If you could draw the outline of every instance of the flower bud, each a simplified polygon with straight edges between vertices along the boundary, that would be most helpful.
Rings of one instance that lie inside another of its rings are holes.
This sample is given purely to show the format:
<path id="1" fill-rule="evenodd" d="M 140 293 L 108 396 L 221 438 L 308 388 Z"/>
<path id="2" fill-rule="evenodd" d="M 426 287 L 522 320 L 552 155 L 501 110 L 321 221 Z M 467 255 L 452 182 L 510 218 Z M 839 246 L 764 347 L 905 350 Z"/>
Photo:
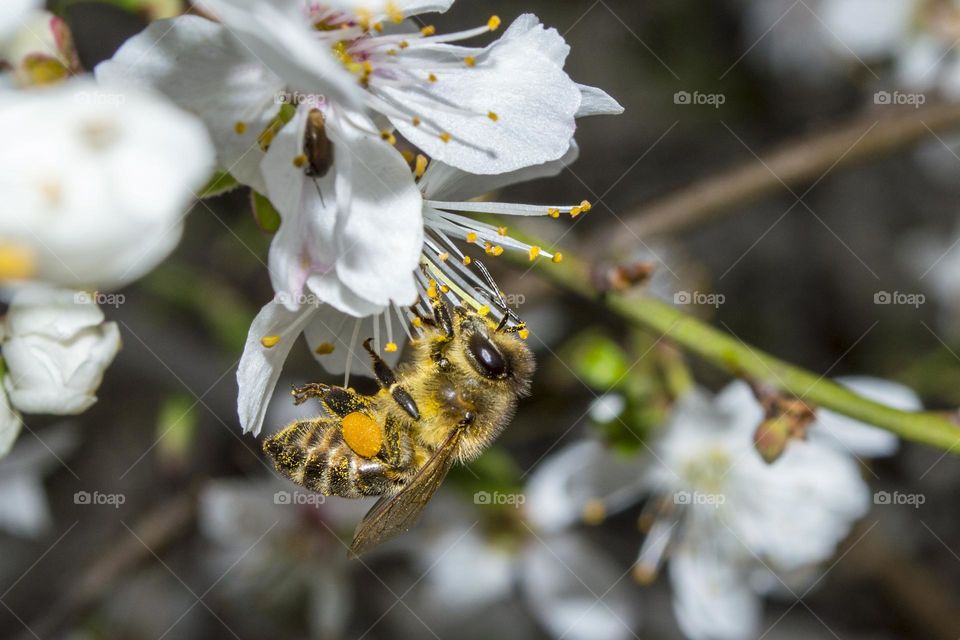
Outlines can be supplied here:
<path id="1" fill-rule="evenodd" d="M 754 432 L 754 445 L 757 451 L 767 464 L 772 464 L 783 454 L 791 437 L 790 419 L 786 414 L 765 419 Z"/>
<path id="2" fill-rule="evenodd" d="M 12 35 L 0 48 L 0 59 L 12 68 L 15 82 L 22 87 L 47 85 L 58 82 L 79 71 L 80 67 L 71 32 L 65 21 L 54 15 L 44 11 L 38 11 L 27 16 L 21 28 Z"/>
<path id="3" fill-rule="evenodd" d="M 61 415 L 79 414 L 96 402 L 95 394 L 105 370 L 120 348 L 119 331 L 115 323 L 105 323 L 103 313 L 89 295 L 62 289 L 35 287 L 22 290 L 14 296 L 4 323 L 2 350 L 8 373 L 3 381 L 13 407 L 25 412 Z"/>

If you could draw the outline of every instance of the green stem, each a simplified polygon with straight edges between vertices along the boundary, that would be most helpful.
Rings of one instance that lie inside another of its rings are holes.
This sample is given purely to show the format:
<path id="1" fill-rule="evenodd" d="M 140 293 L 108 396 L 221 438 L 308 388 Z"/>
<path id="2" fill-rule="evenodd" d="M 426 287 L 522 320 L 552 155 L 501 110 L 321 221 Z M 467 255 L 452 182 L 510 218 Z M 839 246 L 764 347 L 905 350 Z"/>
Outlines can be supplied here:
<path id="1" fill-rule="evenodd" d="M 683 349 L 698 356 L 733 375 L 769 385 L 785 393 L 846 416 L 890 431 L 905 439 L 934 446 L 952 453 L 960 453 L 960 427 L 946 415 L 929 412 L 906 412 L 870 400 L 828 379 L 772 356 L 680 311 L 668 304 L 650 297 L 610 292 L 602 296 L 591 285 L 587 264 L 566 257 L 561 264 L 538 264 L 538 270 L 544 277 L 565 289 L 598 302 L 617 315 L 639 327 L 665 337 Z"/>

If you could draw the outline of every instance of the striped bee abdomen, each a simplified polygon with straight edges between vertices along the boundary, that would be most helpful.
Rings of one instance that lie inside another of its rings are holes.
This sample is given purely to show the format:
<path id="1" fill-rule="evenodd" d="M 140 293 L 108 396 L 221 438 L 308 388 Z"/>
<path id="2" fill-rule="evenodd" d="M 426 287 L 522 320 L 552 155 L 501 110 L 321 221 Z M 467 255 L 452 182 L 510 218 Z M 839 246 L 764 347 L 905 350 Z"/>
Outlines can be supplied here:
<path id="1" fill-rule="evenodd" d="M 333 418 L 321 418 L 314 420 L 302 421 L 293 423 L 264 442 L 264 451 L 273 459 L 276 469 L 284 476 L 310 490 L 326 495 L 356 498 L 394 493 L 405 478 L 405 474 L 399 472 L 380 455 L 368 458 L 357 454 L 344 440 L 340 420 Z"/>

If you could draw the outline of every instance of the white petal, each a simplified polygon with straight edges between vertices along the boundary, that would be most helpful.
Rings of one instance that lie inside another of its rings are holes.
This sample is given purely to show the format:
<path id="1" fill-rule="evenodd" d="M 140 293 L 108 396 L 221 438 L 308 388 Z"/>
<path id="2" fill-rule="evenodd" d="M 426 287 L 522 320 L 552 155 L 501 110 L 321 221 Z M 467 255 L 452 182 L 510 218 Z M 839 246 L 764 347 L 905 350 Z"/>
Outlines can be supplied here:
<path id="1" fill-rule="evenodd" d="M 680 549 L 670 560 L 669 574 L 674 594 L 673 606 L 678 623 L 689 640 L 746 640 L 755 637 L 760 621 L 761 610 L 759 598 L 750 590 L 745 576 L 736 570 L 733 558 L 726 558 L 708 548 L 697 547 Z"/>
<path id="2" fill-rule="evenodd" d="M 283 0 L 200 0 L 197 4 L 218 18 L 239 41 L 251 57 L 283 79 L 288 88 L 313 95 L 322 95 L 338 103 L 349 105 L 360 105 L 362 100 L 362 90 L 356 80 L 334 57 L 330 49 L 312 34 L 305 3 Z"/>
<path id="3" fill-rule="evenodd" d="M 432 157 L 469 172 L 480 174 L 502 173 L 559 159 L 567 152 L 576 127 L 574 118 L 581 104 L 580 90 L 555 59 L 566 46 L 555 30 L 543 28 L 535 18 L 521 17 L 502 38 L 477 54 L 475 67 L 450 68 L 451 52 L 464 50 L 446 45 L 421 46 L 403 54 L 446 65 L 434 71 L 438 79 L 427 88 L 379 87 L 378 91 L 417 111 L 424 124 L 417 127 L 405 119 L 394 119 L 393 123 L 404 136 Z M 436 107 L 429 98 L 469 110 L 463 113 Z M 447 144 L 442 141 L 434 129 L 450 133 L 454 138 Z M 487 116 L 491 111 L 497 115 L 496 122 Z"/>
<path id="4" fill-rule="evenodd" d="M 21 418 L 12 408 L 9 400 L 4 390 L 0 388 L 0 458 L 5 457 L 10 451 L 20 432 L 22 424 Z"/>
<path id="5" fill-rule="evenodd" d="M 329 134 L 337 150 L 337 165 L 336 188 L 338 205 L 336 274 L 346 287 L 372 304 L 384 306 L 391 302 L 406 306 L 414 302 L 417 294 L 413 273 L 418 266 L 423 243 L 422 197 L 407 163 L 393 146 L 358 129 L 357 124 L 369 130 L 373 126 L 369 119 L 358 113 L 349 113 L 329 121 Z"/>
<path id="6" fill-rule="evenodd" d="M 293 311 L 302 303 L 303 289 L 312 274 L 330 274 L 334 269 L 336 255 L 335 226 L 337 213 L 334 186 L 336 171 L 335 165 L 324 178 L 308 177 L 303 170 L 293 165 L 293 159 L 302 153 L 308 110 L 300 109 L 295 117 L 277 135 L 263 161 L 262 169 L 267 183 L 267 196 L 281 214 L 282 224 L 271 242 L 269 257 L 269 270 L 277 299 Z"/>
<path id="7" fill-rule="evenodd" d="M 529 520 L 543 531 L 557 531 L 579 522 L 589 501 L 600 500 L 608 513 L 614 513 L 637 502 L 644 492 L 639 472 L 634 461 L 619 458 L 598 441 L 588 440 L 570 445 L 551 455 L 533 471 L 524 490 L 526 497 L 525 506 Z"/>
<path id="8" fill-rule="evenodd" d="M 575 116 L 578 118 L 599 115 L 617 115 L 623 113 L 624 109 L 615 99 L 599 88 L 577 84 L 581 92 L 582 100 L 579 109 Z"/>
<path id="9" fill-rule="evenodd" d="M 238 389 L 238 413 L 243 431 L 258 435 L 261 429 L 268 404 L 290 350 L 315 312 L 315 307 L 305 306 L 294 312 L 288 310 L 281 304 L 272 301 L 263 307 L 252 323 L 237 372 Z M 267 348 L 261 341 L 266 337 L 279 337 L 279 342 Z"/>
<path id="10" fill-rule="evenodd" d="M 379 315 L 369 315 L 359 318 L 352 314 L 347 314 L 329 305 L 322 305 L 305 330 L 305 337 L 314 356 L 327 372 L 340 375 L 345 372 L 349 357 L 351 375 L 371 376 L 371 358 L 361 346 L 365 339 L 374 337 L 373 322 L 381 322 L 381 328 L 379 333 L 382 347 L 387 341 L 385 328 Z M 395 317 L 391 319 L 394 332 L 394 342 L 401 346 L 407 336 L 398 325 L 399 320 Z M 392 367 L 399 361 L 402 349 L 392 352 L 384 352 L 381 348 L 380 354 Z M 320 351 L 327 352 L 329 345 L 333 346 L 333 352 L 321 354 L 317 351 L 320 344 L 326 347 Z M 355 332 L 358 339 L 351 349 L 351 339 Z"/>
<path id="11" fill-rule="evenodd" d="M 810 432 L 811 437 L 822 438 L 830 442 L 840 451 L 866 457 L 880 457 L 892 455 L 900 445 L 897 435 L 825 409 L 817 411 L 817 419 Z M 895 408 L 907 411 L 918 411 L 922 409 L 922 404 L 918 396 L 908 387 L 883 379 L 861 376 L 840 377 L 836 381 L 867 398 Z"/>
<path id="12" fill-rule="evenodd" d="M 0 42 L 10 36 L 22 26 L 24 18 L 32 11 L 41 7 L 41 0 L 6 0 L 4 10 L 0 12 Z"/>
<path id="13" fill-rule="evenodd" d="M 575 162 L 579 155 L 579 147 L 572 141 L 570 147 L 564 156 L 558 160 L 519 169 L 508 173 L 484 175 L 471 174 L 436 160 L 431 162 L 419 183 L 428 200 L 466 201 L 498 190 L 511 185 L 538 179 L 556 176 L 568 166 Z"/>
<path id="14" fill-rule="evenodd" d="M 441 13 L 447 11 L 452 4 L 454 0 L 325 0 L 324 5 L 331 8 L 353 13 L 366 12 L 371 16 L 371 21 L 380 21 L 390 18 L 397 12 L 407 18 L 412 16 L 430 12 L 437 12 Z"/>
<path id="15" fill-rule="evenodd" d="M 99 81 L 106 84 L 125 84 L 158 91 L 203 120 L 214 141 L 220 166 L 231 173 L 239 181 L 264 194 L 267 190 L 259 168 L 264 155 L 256 139 L 278 111 L 277 97 L 284 85 L 279 78 L 256 60 L 252 60 L 224 27 L 211 21 L 193 16 L 183 16 L 172 20 L 153 22 L 144 31 L 128 40 L 111 59 L 97 66 L 95 72 Z M 235 127 L 239 121 L 245 124 L 245 131 L 239 135 Z"/>
<path id="16" fill-rule="evenodd" d="M 631 638 L 639 617 L 637 600 L 624 591 L 625 584 L 622 580 L 624 570 L 594 548 L 571 534 L 561 537 L 551 536 L 531 541 L 522 561 L 522 585 L 525 597 L 536 617 L 552 637 L 559 638 L 599 640 L 624 640 Z"/>
<path id="17" fill-rule="evenodd" d="M 792 441 L 783 456 L 774 465 L 766 465 L 750 447 L 750 441 L 746 440 L 743 452 L 732 466 L 726 479 L 725 502 L 718 509 L 740 543 L 754 554 L 763 558 L 776 569 L 790 571 L 803 566 L 824 561 L 833 556 L 839 543 L 848 535 L 854 523 L 868 511 L 872 496 L 861 475 L 859 465 L 853 458 L 811 438 L 807 441 Z"/>
<path id="18" fill-rule="evenodd" d="M 833 0 L 825 3 L 822 9 L 823 20 L 831 34 L 827 43 L 843 56 L 855 55 L 861 58 L 873 58 L 890 55 L 898 44 L 908 35 L 916 9 L 915 3 L 901 0 Z"/>

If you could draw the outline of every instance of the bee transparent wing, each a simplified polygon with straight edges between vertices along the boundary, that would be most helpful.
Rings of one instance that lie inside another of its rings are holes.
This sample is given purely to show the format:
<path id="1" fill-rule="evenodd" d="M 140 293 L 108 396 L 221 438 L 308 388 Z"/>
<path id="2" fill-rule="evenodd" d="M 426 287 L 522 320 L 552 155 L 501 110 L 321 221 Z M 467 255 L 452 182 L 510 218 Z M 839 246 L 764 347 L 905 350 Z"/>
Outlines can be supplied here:
<path id="1" fill-rule="evenodd" d="M 357 528 L 350 549 L 350 554 L 355 557 L 396 536 L 407 531 L 415 525 L 424 508 L 442 483 L 453 464 L 458 444 L 463 433 L 462 429 L 457 429 L 452 432 L 420 470 L 399 493 L 391 497 L 383 497 L 371 508 Z"/>

